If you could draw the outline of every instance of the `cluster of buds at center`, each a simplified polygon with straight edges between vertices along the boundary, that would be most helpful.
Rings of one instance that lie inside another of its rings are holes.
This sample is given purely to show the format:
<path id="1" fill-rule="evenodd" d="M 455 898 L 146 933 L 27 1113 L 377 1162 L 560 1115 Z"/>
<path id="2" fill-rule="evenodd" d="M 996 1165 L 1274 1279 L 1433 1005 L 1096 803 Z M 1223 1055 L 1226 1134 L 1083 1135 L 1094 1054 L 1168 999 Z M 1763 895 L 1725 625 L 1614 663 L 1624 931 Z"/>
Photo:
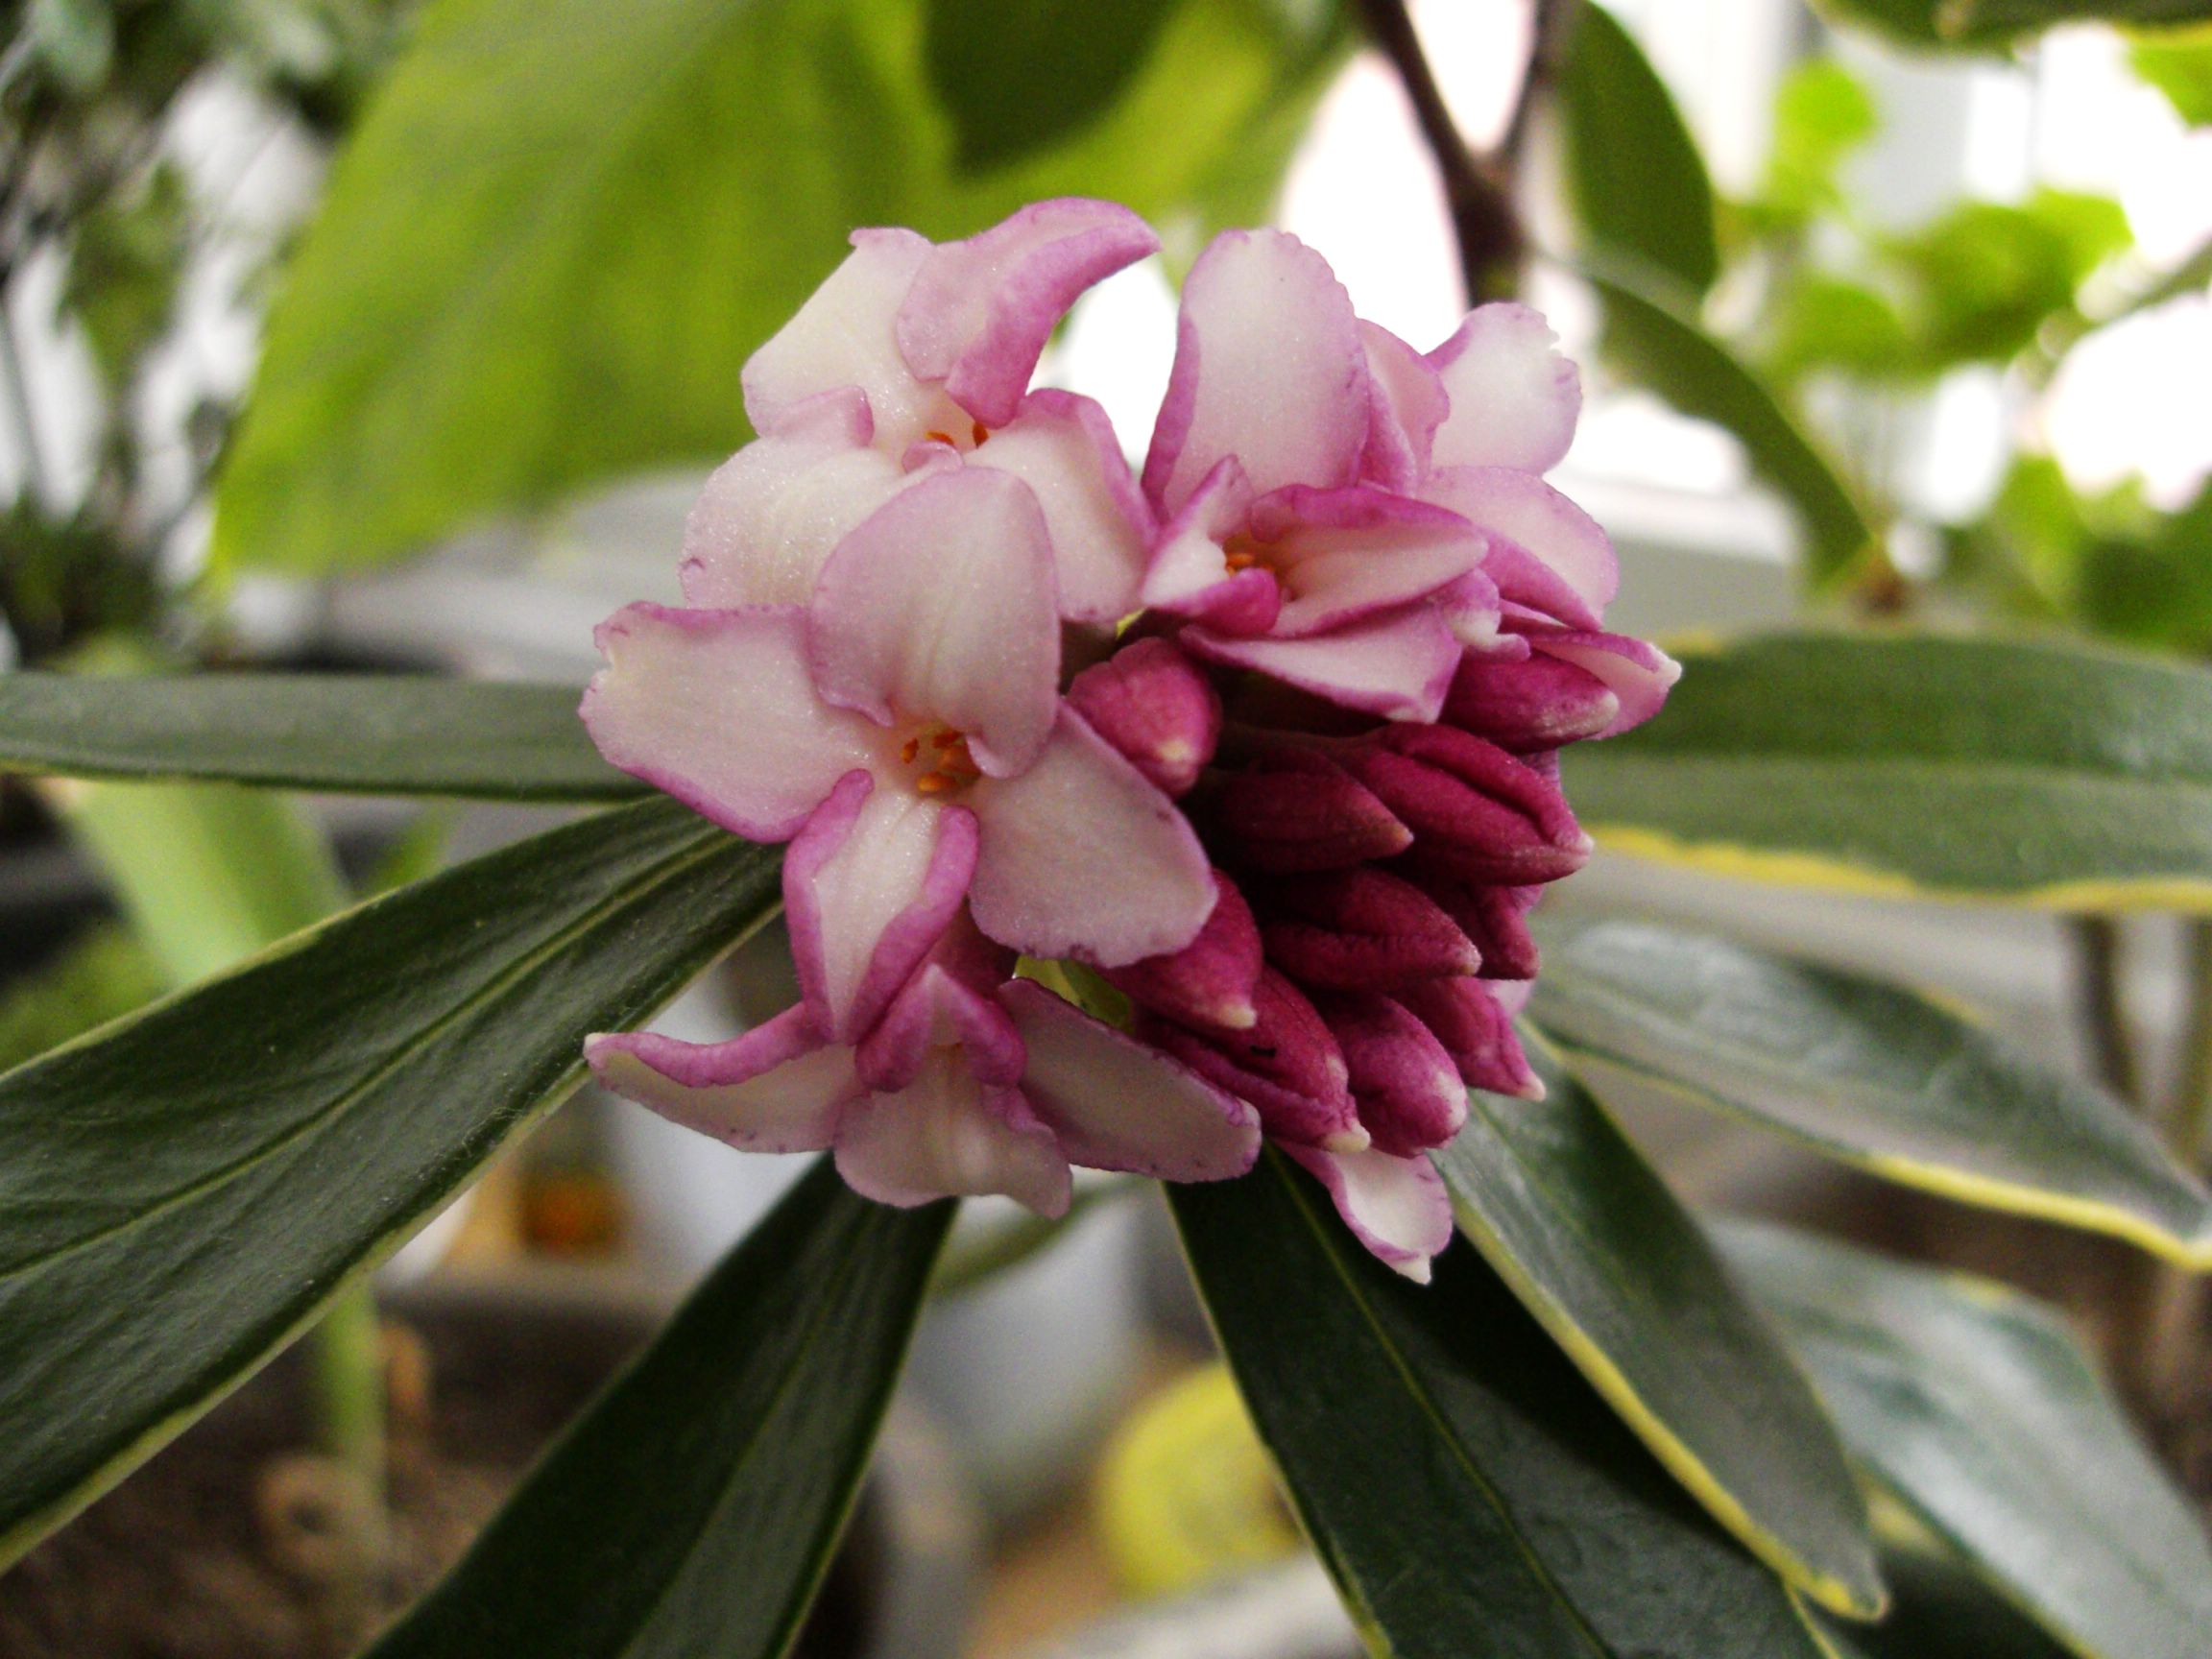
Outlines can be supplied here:
<path id="1" fill-rule="evenodd" d="M 710 479 L 685 541 L 682 608 L 636 604 L 609 620 L 584 716 L 604 754 L 745 837 L 790 843 L 782 879 L 803 1001 L 732 1043 L 696 1047 L 639 1033 L 595 1036 L 587 1050 L 602 1080 L 675 1118 L 754 1150 L 830 1149 L 853 1186 L 888 1203 L 999 1191 L 1050 1214 L 1067 1206 L 1070 1165 L 1200 1181 L 1240 1173 L 1268 1138 L 1318 1177 L 1374 1253 L 1416 1278 L 1452 1235 L 1451 1208 L 1429 1157 L 1465 1121 L 1468 1088 L 1535 1094 L 1512 1021 L 1537 967 L 1527 912 L 1591 851 L 1559 788 L 1557 750 L 1630 727 L 1658 709 L 1676 668 L 1647 644 L 1602 631 L 1618 573 L 1603 531 L 1541 476 L 1564 455 L 1579 408 L 1578 381 L 1541 318 L 1519 304 L 1485 305 L 1427 354 L 1358 317 L 1323 259 L 1291 236 L 1259 230 L 1217 237 L 1186 280 L 1170 379 L 1140 472 L 1093 401 L 1028 383 L 1052 326 L 1084 287 L 1158 247 L 1149 228 L 1111 204 L 1041 203 L 963 243 L 875 229 L 745 371 L 746 408 L 759 435 Z M 1061 997 L 1094 974 L 1120 991 L 1127 1013 Z"/>

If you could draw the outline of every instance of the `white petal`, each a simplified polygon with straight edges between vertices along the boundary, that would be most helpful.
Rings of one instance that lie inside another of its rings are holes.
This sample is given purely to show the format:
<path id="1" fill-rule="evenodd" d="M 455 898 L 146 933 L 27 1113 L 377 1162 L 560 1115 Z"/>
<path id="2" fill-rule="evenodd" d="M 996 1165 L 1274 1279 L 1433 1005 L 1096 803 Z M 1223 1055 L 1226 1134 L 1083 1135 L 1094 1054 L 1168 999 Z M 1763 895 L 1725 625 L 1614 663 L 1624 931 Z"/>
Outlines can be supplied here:
<path id="1" fill-rule="evenodd" d="M 1002 1194 L 1047 1217 L 1066 1214 L 1071 1195 L 1071 1172 L 1049 1129 L 1039 1123 L 1016 1092 L 979 1087 L 957 1047 L 932 1050 L 912 1086 L 894 1094 L 867 1094 L 845 1110 L 836 1138 L 836 1164 L 849 1185 L 864 1195 L 888 1204 L 912 1207 L 940 1197 Z"/>
<path id="2" fill-rule="evenodd" d="M 1368 1250 L 1392 1268 L 1421 1284 L 1431 1279 L 1431 1259 L 1450 1245 L 1455 1226 L 1449 1194 L 1439 1174 L 1427 1157 L 1401 1158 L 1372 1148 L 1355 1153 L 1334 1153 L 1285 1143 L 1281 1149 L 1313 1174 L 1327 1188 L 1342 1218 Z"/>
<path id="3" fill-rule="evenodd" d="M 1013 419 L 970 454 L 970 464 L 1003 470 L 1025 481 L 1038 500 L 1049 534 L 1063 616 L 1077 621 L 1113 622 L 1134 611 L 1146 555 L 1150 518 L 1101 408 L 1091 400 L 1062 392 L 1031 393 Z"/>

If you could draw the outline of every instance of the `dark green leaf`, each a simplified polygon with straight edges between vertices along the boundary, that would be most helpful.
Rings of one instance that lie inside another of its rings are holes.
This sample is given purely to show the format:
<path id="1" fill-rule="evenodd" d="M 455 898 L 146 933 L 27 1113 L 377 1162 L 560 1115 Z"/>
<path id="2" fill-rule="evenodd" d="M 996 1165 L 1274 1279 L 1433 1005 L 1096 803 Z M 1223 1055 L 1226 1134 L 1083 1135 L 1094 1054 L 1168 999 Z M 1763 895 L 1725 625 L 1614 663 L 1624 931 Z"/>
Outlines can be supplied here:
<path id="1" fill-rule="evenodd" d="M 461 682 L 428 677 L 335 675 L 208 675 L 107 679 L 38 673 L 0 675 L 0 770 L 120 779 L 211 779 L 325 791 L 582 802 L 635 797 L 645 787 L 601 760 L 576 714 L 577 689 L 551 685 Z"/>
<path id="2" fill-rule="evenodd" d="M 1811 1659 L 1821 1651 L 1783 1584 L 1733 1543 L 1676 1484 L 1588 1385 L 1479 1257 L 1462 1246 L 1437 1259 L 1433 1284 L 1417 1287 L 1374 1261 L 1340 1223 L 1319 1187 L 1271 1150 L 1252 1174 L 1234 1182 L 1173 1187 L 1168 1191 L 1197 1280 L 1240 1388 L 1306 1527 L 1373 1651 L 1411 1659 Z"/>
<path id="3" fill-rule="evenodd" d="M 1527 1046 L 1549 1094 L 1540 1103 L 1472 1093 L 1469 1122 L 1435 1161 L 1451 1190 L 1461 1229 L 1613 1408 L 1710 1512 L 1771 1567 L 1826 1605 L 1863 1616 L 1877 1611 L 1883 1599 L 1863 1502 L 1832 1430 L 1790 1358 L 1727 1278 L 1695 1221 L 1595 1102 L 1530 1032 Z"/>
<path id="4" fill-rule="evenodd" d="M 1741 440 L 1755 470 L 1794 503 L 1805 528 L 1808 573 L 1815 583 L 1828 583 L 1851 572 L 1873 546 L 1874 530 L 1836 468 L 1760 379 L 1698 323 L 1695 297 L 1678 292 L 1655 274 L 1610 256 L 1585 264 L 1583 272 L 1606 303 L 1607 343 L 1629 380 L 1651 391 L 1687 415 L 1714 421 Z"/>
<path id="5" fill-rule="evenodd" d="M 2149 37 L 2131 43 L 2128 60 L 2138 76 L 2164 93 L 2183 121 L 2193 126 L 2212 126 L 2212 31 L 2166 38 Z"/>
<path id="6" fill-rule="evenodd" d="M 1577 15 L 1553 79 L 1566 143 L 1567 178 L 1588 243 L 1643 260 L 1695 295 L 1709 288 L 1719 271 L 1712 190 L 1701 155 L 1668 89 L 1632 36 L 1607 10 L 1594 3 L 1576 7 Z"/>
<path id="7" fill-rule="evenodd" d="M 2176 26 L 2212 18 L 2212 0 L 1821 0 L 1824 9 L 1845 21 L 1865 25 L 1905 44 L 1921 47 L 1998 49 L 2055 26 L 2075 22 L 2106 22 L 2141 27 Z"/>
<path id="8" fill-rule="evenodd" d="M 855 1496 L 954 1205 L 899 1211 L 856 1197 L 825 1159 L 715 1270 L 643 1356 L 548 1454 L 460 1565 L 372 1649 L 370 1659 L 474 1659 L 496 1651 L 548 1659 L 777 1659 L 789 1648 Z"/>
<path id="9" fill-rule="evenodd" d="M 0 1561 L 7 1561 L 90 1501 L 252 1371 L 456 1191 L 511 1135 L 533 1120 L 578 1079 L 583 1036 L 637 1021 L 773 909 L 778 860 L 661 800 L 558 829 L 349 912 L 204 985 L 0 1078 Z"/>
<path id="10" fill-rule="evenodd" d="M 1958 1198 L 2117 1235 L 2176 1260 L 2212 1268 L 2212 1197 L 2125 1105 L 2089 1083 L 2038 1064 L 2002 1040 L 1914 995 L 1875 981 L 1758 951 L 1714 937 L 1623 921 L 1548 927 L 1534 1014 L 1601 1082 L 1619 1074 L 1645 1079 L 1886 1177 Z"/>
<path id="11" fill-rule="evenodd" d="M 2065 1651 L 2038 1627 L 1956 1564 L 1920 1550 L 1900 1550 L 1885 1553 L 1881 1567 L 1893 1591 L 1892 1608 L 1878 1624 L 1844 1626 L 1825 1617 L 1815 1616 L 1825 1637 L 1842 1659 L 2065 1659 Z"/>
<path id="12" fill-rule="evenodd" d="M 2212 907 L 2212 672 L 2069 643 L 1912 636 L 1777 634 L 1682 654 L 1686 671 L 1660 718 L 1623 738 L 1577 746 L 1566 758 L 1567 790 L 1589 829 L 1622 850 L 1692 863 L 1719 873 L 1889 895 L 1928 891 L 2070 908 Z"/>
<path id="13" fill-rule="evenodd" d="M 1086 0 L 1043 0 L 1010 8 L 997 0 L 925 0 L 925 60 L 932 89 L 953 120 L 956 163 L 964 169 L 985 169 L 1038 151 L 1099 118 L 1135 76 L 1179 0 L 1123 0 L 1108 6 Z"/>
<path id="14" fill-rule="evenodd" d="M 2201 1659 L 2212 1623 L 2212 1553 L 2190 1504 L 2169 1484 L 2054 1310 L 1995 1284 L 1914 1268 L 1782 1229 L 1733 1224 L 1720 1234 L 1728 1261 L 1779 1318 L 1853 1451 L 1871 1476 L 1970 1566 L 2078 1653 L 2099 1659 Z"/>
<path id="15" fill-rule="evenodd" d="M 517 510 L 628 469 L 721 458 L 746 436 L 738 385 L 740 366 L 835 266 L 854 225 L 906 224 L 937 238 L 969 234 L 1030 200 L 1071 193 L 1114 197 L 1188 237 L 1227 204 L 1247 214 L 1257 186 L 1281 175 L 1302 112 L 1340 58 L 1342 35 L 1333 11 L 1302 25 L 1253 0 L 1183 0 L 1114 106 L 1065 141 L 979 178 L 955 175 L 951 128 L 925 84 L 920 0 L 436 0 L 335 167 L 325 203 L 284 281 L 252 403 L 218 490 L 217 562 L 315 571 L 384 562 L 488 513 Z"/>

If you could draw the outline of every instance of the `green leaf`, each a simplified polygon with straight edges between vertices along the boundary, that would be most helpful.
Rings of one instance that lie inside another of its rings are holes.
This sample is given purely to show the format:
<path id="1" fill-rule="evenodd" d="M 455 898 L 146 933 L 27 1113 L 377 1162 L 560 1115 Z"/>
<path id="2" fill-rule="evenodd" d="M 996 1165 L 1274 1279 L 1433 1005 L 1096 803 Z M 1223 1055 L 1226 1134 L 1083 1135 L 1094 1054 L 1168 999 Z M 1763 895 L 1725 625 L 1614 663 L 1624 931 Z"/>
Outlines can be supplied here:
<path id="1" fill-rule="evenodd" d="M 1952 1561 L 1913 1548 L 1885 1552 L 1881 1567 L 1893 1591 L 1892 1608 L 1878 1624 L 1845 1626 L 1816 1614 L 1824 1638 L 1842 1659 L 2065 1659 L 2065 1650 L 2034 1624 Z"/>
<path id="2" fill-rule="evenodd" d="M 1811 1659 L 1821 1651 L 1783 1584 L 1743 1551 L 1682 1491 L 1578 1374 L 1479 1257 L 1460 1247 L 1436 1260 L 1434 1283 L 1417 1287 L 1374 1261 L 1340 1222 L 1318 1186 L 1271 1149 L 1252 1174 L 1233 1182 L 1170 1187 L 1169 1197 L 1201 1290 L 1241 1391 L 1309 1533 L 1373 1651 L 1407 1659 Z"/>
<path id="3" fill-rule="evenodd" d="M 1863 1618 L 1879 1611 L 1883 1598 L 1863 1504 L 1832 1429 L 1781 1344 L 1730 1283 L 1698 1227 L 1628 1142 L 1533 1033 L 1525 1033 L 1530 1060 L 1549 1091 L 1541 1103 L 1472 1093 L 1467 1125 L 1435 1161 L 1453 1195 L 1460 1228 L 1609 1405 L 1685 1487 L 1761 1559 L 1822 1603 Z"/>
<path id="4" fill-rule="evenodd" d="M 1655 393 L 1683 413 L 1719 424 L 1742 441 L 1753 469 L 1795 505 L 1805 530 L 1808 574 L 1817 585 L 1832 582 L 1853 571 L 1873 547 L 1876 533 L 1837 469 L 1758 376 L 1699 324 L 1695 297 L 1679 292 L 1655 274 L 1623 260 L 1603 256 L 1580 267 L 1605 302 L 1608 348 L 1630 381 Z"/>
<path id="5" fill-rule="evenodd" d="M 1782 1229 L 1732 1223 L 1719 1234 L 1729 1262 L 1777 1316 L 1866 1473 L 2010 1600 L 2087 1659 L 2200 1659 L 2212 1622 L 2212 1553 L 2191 1504 L 2169 1484 L 2054 1310 L 1995 1284 L 1916 1268 Z"/>
<path id="6" fill-rule="evenodd" d="M 132 385 L 145 357 L 168 332 L 190 249 L 189 188 L 181 167 L 166 160 L 155 164 L 138 189 L 107 198 L 81 218 L 70 240 L 62 304 L 83 325 L 96 364 L 113 396 Z"/>
<path id="7" fill-rule="evenodd" d="M 30 50 L 60 87 L 79 97 L 95 91 L 108 75 L 115 51 L 115 22 L 109 0 L 31 0 L 24 20 Z"/>
<path id="8" fill-rule="evenodd" d="M 1801 217 L 1841 202 L 1837 176 L 1841 163 L 1879 132 L 1880 114 L 1870 92 L 1857 76 L 1834 58 L 1818 58 L 1798 64 L 1784 79 L 1776 94 L 1773 130 L 1762 196 L 1765 204 Z"/>
<path id="9" fill-rule="evenodd" d="M 658 800 L 559 829 L 347 913 L 218 978 L 0 1077 L 0 1564 L 11 1560 L 106 1489 L 250 1373 L 457 1191 L 508 1138 L 551 1106 L 580 1077 L 583 1036 L 634 1023 L 773 909 L 778 860 Z"/>
<path id="10" fill-rule="evenodd" d="M 937 238 L 971 233 L 1030 200 L 1078 192 L 1122 200 L 1187 243 L 1226 203 L 1248 213 L 1257 185 L 1280 177 L 1301 114 L 1340 59 L 1345 33 L 1332 8 L 1303 23 L 1255 0 L 1184 0 L 1114 106 L 1069 139 L 980 178 L 955 176 L 952 129 L 925 84 L 919 0 L 429 0 L 414 36 L 334 168 L 328 192 L 274 308 L 258 382 L 217 493 L 217 563 L 322 572 L 399 557 L 480 516 L 530 506 L 626 470 L 721 458 L 745 437 L 739 368 L 830 272 L 855 225 L 906 224 Z"/>
<path id="11" fill-rule="evenodd" d="M 165 988 L 161 972 L 138 940 L 120 926 L 103 925 L 71 941 L 61 953 L 30 974 L 11 980 L 0 994 L 0 1070 L 5 1070 L 48 1051 L 81 1033 L 146 1004 Z"/>
<path id="12" fill-rule="evenodd" d="M 578 692 L 569 686 L 466 682 L 412 676 L 214 674 L 118 679 L 22 672 L 0 676 L 0 770 L 113 779 L 205 779 L 338 792 L 582 802 L 635 797 L 646 787 L 601 760 L 576 714 Z"/>
<path id="13" fill-rule="evenodd" d="M 1553 78 L 1566 145 L 1567 181 L 1589 243 L 1638 258 L 1698 296 L 1712 285 L 1719 267 L 1711 185 L 1701 155 L 1667 87 L 1629 32 L 1603 6 L 1581 5 Z"/>
<path id="14" fill-rule="evenodd" d="M 2072 312 L 2077 287 L 2100 263 L 2129 245 L 2130 233 L 2123 208 L 2109 198 L 2043 188 L 2022 205 L 1964 202 L 1911 233 L 1891 240 L 1884 252 L 1903 274 L 1913 294 L 1912 334 L 1930 369 L 1976 361 L 2004 362 L 2025 350 L 2053 317 Z"/>
<path id="15" fill-rule="evenodd" d="M 372 1649 L 369 1659 L 473 1659 L 494 1651 L 549 1659 L 776 1659 L 787 1651 L 826 1568 L 857 1491 L 954 1205 L 898 1211 L 857 1197 L 825 1159 L 708 1278 L 646 1352 L 547 1455 L 458 1567 Z"/>
<path id="16" fill-rule="evenodd" d="M 1823 9 L 1844 21 L 1863 25 L 1910 46 L 1992 50 L 2007 46 L 2052 27 L 2078 22 L 2107 22 L 2138 27 L 2169 27 L 2212 18 L 2212 0 L 1821 0 Z"/>
<path id="17" fill-rule="evenodd" d="M 1776 295 L 1772 343 L 1766 351 L 1767 367 L 1778 377 L 1792 382 L 1815 371 L 1833 370 L 1869 378 L 1900 379 L 1931 373 L 1893 304 L 1885 296 L 1865 286 L 1813 271 L 1799 270 L 1785 277 Z"/>
<path id="18" fill-rule="evenodd" d="M 925 62 L 932 89 L 954 122 L 956 164 L 965 170 L 982 170 L 1033 153 L 1100 118 L 1134 77 L 1179 0 L 1129 0 L 1104 7 L 1079 0 L 1042 0 L 1010 8 L 997 0 L 925 0 Z"/>
<path id="19" fill-rule="evenodd" d="M 2001 1039 L 1913 994 L 1883 983 L 1748 949 L 1716 937 L 1623 921 L 1548 926 L 1534 1015 L 1597 1080 L 1642 1079 L 1888 1179 L 1985 1206 L 2115 1235 L 2170 1259 L 2212 1269 L 2212 1193 L 2172 1159 L 2156 1136 L 2121 1102 L 2086 1081 L 2046 1067 Z"/>
<path id="20" fill-rule="evenodd" d="M 2184 122 L 2192 126 L 2212 126 L 2212 30 L 2189 32 L 2165 38 L 2152 37 L 2134 40 L 2129 49 L 2129 62 L 2137 76 L 2162 92 Z"/>
<path id="21" fill-rule="evenodd" d="M 1935 893 L 2067 908 L 2212 908 L 2212 672 L 2071 643 L 1926 636 L 1781 633 L 1680 653 L 1685 672 L 1662 716 L 1623 738 L 1578 746 L 1565 758 L 1567 790 L 1588 829 L 1620 850 L 1687 863 L 1722 874 L 1891 896 Z"/>

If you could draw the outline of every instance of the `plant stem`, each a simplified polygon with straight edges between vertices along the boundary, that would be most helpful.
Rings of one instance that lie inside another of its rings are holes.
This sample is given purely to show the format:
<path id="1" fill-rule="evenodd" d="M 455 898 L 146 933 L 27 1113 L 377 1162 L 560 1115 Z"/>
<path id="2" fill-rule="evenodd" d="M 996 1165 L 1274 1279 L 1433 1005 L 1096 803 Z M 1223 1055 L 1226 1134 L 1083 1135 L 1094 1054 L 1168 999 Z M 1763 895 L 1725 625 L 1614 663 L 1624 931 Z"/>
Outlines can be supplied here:
<path id="1" fill-rule="evenodd" d="M 2139 1079 L 2120 994 L 2120 933 L 2116 918 L 2085 913 L 2070 918 L 2069 925 L 2075 949 L 2080 1002 L 2092 1071 L 2097 1080 L 2130 1104 L 2142 1108 Z"/>
<path id="2" fill-rule="evenodd" d="M 371 1286 L 365 1283 L 346 1290 L 330 1307 L 314 1332 L 311 1346 L 319 1430 L 325 1453 L 357 1479 L 373 1508 L 380 1508 L 383 1497 L 385 1427 L 381 1330 Z"/>
<path id="3" fill-rule="evenodd" d="M 1471 304 L 1510 293 L 1515 288 L 1528 243 L 1512 200 L 1510 164 L 1503 156 L 1479 156 L 1467 145 L 1450 112 L 1403 0 L 1357 0 L 1367 33 L 1393 65 L 1412 104 L 1421 133 L 1440 171 L 1455 236 L 1463 279 Z"/>

